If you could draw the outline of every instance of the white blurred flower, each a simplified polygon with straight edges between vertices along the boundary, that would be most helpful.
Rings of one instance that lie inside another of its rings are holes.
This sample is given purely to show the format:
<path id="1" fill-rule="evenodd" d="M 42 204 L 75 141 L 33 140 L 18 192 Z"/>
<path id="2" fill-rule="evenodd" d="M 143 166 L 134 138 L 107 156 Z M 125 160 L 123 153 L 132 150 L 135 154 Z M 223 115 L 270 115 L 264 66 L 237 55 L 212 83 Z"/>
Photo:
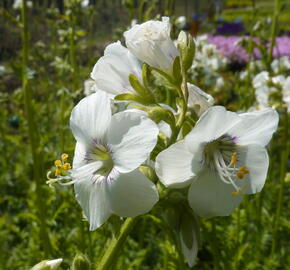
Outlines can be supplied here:
<path id="1" fill-rule="evenodd" d="M 263 71 L 261 72 L 254 77 L 252 82 L 253 86 L 253 87 L 257 89 L 258 88 L 266 85 L 269 81 L 270 77 L 269 78 L 269 73 L 267 71 Z"/>
<path id="2" fill-rule="evenodd" d="M 287 110 L 289 114 L 290 112 L 290 75 L 286 80 L 282 89 L 282 98 L 285 103 L 286 103 L 287 107 Z"/>
<path id="3" fill-rule="evenodd" d="M 285 76 L 283 75 L 279 75 L 271 78 L 273 83 L 279 85 L 281 87 L 283 86 L 286 80 Z"/>
<path id="4" fill-rule="evenodd" d="M 212 96 L 206 93 L 196 86 L 192 84 L 189 83 L 187 84 L 188 88 L 188 107 L 190 107 L 194 109 L 198 116 L 202 115 L 208 108 L 214 104 L 214 100 Z"/>
<path id="5" fill-rule="evenodd" d="M 269 142 L 278 125 L 278 115 L 276 111 L 270 108 L 255 112 L 238 114 L 233 112 L 227 111 L 223 106 L 213 106 L 206 111 L 200 118 L 191 132 L 186 136 L 184 141 L 177 142 L 159 154 L 156 159 L 156 172 L 161 181 L 165 186 L 173 188 L 183 188 L 190 185 L 188 196 L 189 203 L 192 209 L 199 215 L 206 218 L 228 215 L 239 205 L 242 199 L 242 193 L 251 194 L 259 192 L 263 187 L 266 177 L 269 163 L 267 151 L 265 147 Z"/>
<path id="6" fill-rule="evenodd" d="M 21 9 L 22 7 L 22 5 L 23 1 L 21 0 L 15 0 L 13 4 L 13 9 Z M 31 8 L 33 6 L 33 2 L 31 1 L 26 1 L 26 4 L 28 8 Z"/>
<path id="7" fill-rule="evenodd" d="M 274 59 L 271 64 L 271 67 L 274 73 L 277 73 L 282 72 L 286 70 L 289 70 L 290 68 L 290 61 L 288 57 L 286 56 L 284 56 L 278 59 Z"/>
<path id="8" fill-rule="evenodd" d="M 138 21 L 135 17 L 134 19 L 131 20 L 131 22 L 130 26 L 132 27 L 136 25 Z"/>
<path id="9" fill-rule="evenodd" d="M 141 24 L 137 24 L 130 29 L 125 32 L 124 33 L 127 48 L 139 59 L 144 62 L 153 67 L 165 70 L 170 70 L 172 66 L 174 60 L 179 53 L 173 42 L 170 37 L 170 33 L 171 27 L 168 17 L 162 17 L 162 21 L 151 20 Z"/>
<path id="10" fill-rule="evenodd" d="M 187 21 L 185 16 L 179 16 L 175 21 L 175 25 L 180 29 L 181 29 L 186 26 Z"/>
<path id="11" fill-rule="evenodd" d="M 89 0 L 82 0 L 81 3 L 82 8 L 85 8 L 89 6 Z"/>
<path id="12" fill-rule="evenodd" d="M 221 77 L 219 77 L 216 82 L 216 88 L 220 89 L 224 87 L 225 83 L 223 78 Z"/>
<path id="13" fill-rule="evenodd" d="M 1 65 L 0 66 L 0 75 L 4 74 L 6 71 L 6 70 L 5 66 Z"/>
<path id="14" fill-rule="evenodd" d="M 155 123 L 144 115 L 137 112 L 126 111 L 117 113 L 112 116 L 110 100 L 107 94 L 102 91 L 98 91 L 88 96 L 80 101 L 72 111 L 70 122 L 71 129 L 76 140 L 77 140 L 73 164 L 73 169 L 69 170 L 69 176 L 59 176 L 60 180 L 69 178 L 73 180 L 67 184 L 74 184 L 76 198 L 80 204 L 90 224 L 90 230 L 94 230 L 99 227 L 113 214 L 125 217 L 131 217 L 148 212 L 158 200 L 158 193 L 154 184 L 141 173 L 138 168 L 149 156 L 157 141 L 157 136 L 159 131 Z"/>
<path id="15" fill-rule="evenodd" d="M 118 41 L 107 46 L 104 53 L 104 56 L 99 59 L 95 65 L 91 73 L 91 77 L 95 82 L 97 88 L 106 92 L 114 96 L 119 94 L 128 93 L 135 93 L 129 81 L 129 75 L 132 74 L 136 76 L 141 81 L 141 67 L 140 63 L 136 57 L 126 48 Z"/>

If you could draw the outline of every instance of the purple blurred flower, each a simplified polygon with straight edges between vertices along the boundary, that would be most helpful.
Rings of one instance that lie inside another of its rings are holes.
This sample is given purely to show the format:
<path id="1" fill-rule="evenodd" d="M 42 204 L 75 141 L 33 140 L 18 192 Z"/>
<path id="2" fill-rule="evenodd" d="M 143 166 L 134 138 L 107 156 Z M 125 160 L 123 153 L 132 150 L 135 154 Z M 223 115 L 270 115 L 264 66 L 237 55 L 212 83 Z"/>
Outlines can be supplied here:
<path id="1" fill-rule="evenodd" d="M 216 29 L 216 34 L 219 35 L 227 35 L 238 34 L 244 31 L 245 30 L 243 25 L 242 23 L 232 22 L 228 22 L 223 24 Z"/>
<path id="2" fill-rule="evenodd" d="M 249 60 L 249 56 L 247 52 L 243 48 L 237 44 L 239 40 L 247 37 L 237 36 L 208 35 L 208 39 L 210 43 L 214 44 L 217 48 L 228 60 L 233 61 L 242 62 L 246 62 Z M 283 56 L 286 56 L 290 58 L 290 37 L 286 36 L 276 37 L 276 44 L 273 51 L 273 58 L 279 58 Z M 255 48 L 253 59 L 260 59 L 261 57 L 260 52 Z"/>

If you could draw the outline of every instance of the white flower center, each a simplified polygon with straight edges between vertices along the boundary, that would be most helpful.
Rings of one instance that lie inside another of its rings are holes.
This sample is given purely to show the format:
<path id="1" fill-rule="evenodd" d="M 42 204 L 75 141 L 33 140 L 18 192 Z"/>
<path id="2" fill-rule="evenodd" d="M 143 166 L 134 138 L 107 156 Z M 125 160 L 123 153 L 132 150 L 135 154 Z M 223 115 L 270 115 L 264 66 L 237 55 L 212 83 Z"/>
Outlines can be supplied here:
<path id="1" fill-rule="evenodd" d="M 96 161 L 100 161 L 103 163 L 102 164 L 101 168 L 100 168 L 94 172 L 94 178 L 96 181 L 96 178 L 100 179 L 108 176 L 112 170 L 114 165 L 112 157 L 112 153 L 110 150 L 109 146 L 100 143 L 96 143 L 91 149 L 91 150 L 86 153 L 85 159 L 87 163 L 93 162 Z"/>
<path id="2" fill-rule="evenodd" d="M 240 193 L 243 188 L 238 187 L 235 182 L 235 180 L 244 178 L 246 174 L 249 174 L 250 172 L 246 166 L 236 167 L 238 161 L 237 148 L 235 142 L 235 138 L 228 135 L 224 135 L 219 138 L 207 144 L 204 149 L 204 165 L 211 169 L 216 171 L 223 182 L 227 184 L 231 184 L 235 189 L 236 191 L 232 192 L 232 195 L 236 195 Z"/>

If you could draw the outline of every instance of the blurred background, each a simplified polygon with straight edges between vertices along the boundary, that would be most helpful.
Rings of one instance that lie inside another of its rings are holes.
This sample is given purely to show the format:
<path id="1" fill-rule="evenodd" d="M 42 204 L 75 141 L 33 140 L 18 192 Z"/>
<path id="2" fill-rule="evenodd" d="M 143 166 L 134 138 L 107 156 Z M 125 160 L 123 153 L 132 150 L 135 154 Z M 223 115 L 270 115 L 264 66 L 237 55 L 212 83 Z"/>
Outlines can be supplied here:
<path id="1" fill-rule="evenodd" d="M 290 200 L 289 123 L 288 119 L 290 108 L 285 81 L 290 74 L 290 1 L 286 0 L 118 0 L 39 0 L 27 1 L 27 26 L 23 19 L 22 0 L 0 0 L 0 7 L 0 206 L 0 269 L 28 269 L 43 259 L 64 258 L 61 269 L 69 269 L 74 256 L 80 252 L 87 255 L 94 269 L 120 220 L 113 216 L 107 225 L 94 232 L 89 232 L 87 223 L 82 217 L 82 212 L 74 197 L 72 187 L 55 186 L 54 190 L 45 184 L 47 171 L 53 167 L 53 162 L 64 152 L 69 154 L 71 162 L 75 143 L 68 126 L 71 109 L 82 98 L 92 92 L 92 82 L 89 78 L 92 68 L 108 44 L 120 40 L 124 45 L 123 32 L 135 24 L 169 15 L 172 25 L 172 38 L 176 39 L 180 30 L 188 31 L 196 40 L 196 57 L 188 79 L 215 98 L 216 103 L 236 111 L 249 111 L 273 105 L 280 114 L 280 126 L 270 147 L 270 168 L 267 182 L 262 192 L 254 196 L 245 196 L 242 206 L 229 217 L 216 218 L 202 222 L 202 240 L 195 269 L 289 269 L 290 261 L 289 245 L 290 237 Z M 166 235 L 158 225 L 145 216 L 141 225 L 135 228 L 119 258 L 115 269 L 176 269 L 177 254 Z M 267 94 L 258 90 L 256 76 L 265 71 L 271 78 L 263 82 L 267 89 Z"/>

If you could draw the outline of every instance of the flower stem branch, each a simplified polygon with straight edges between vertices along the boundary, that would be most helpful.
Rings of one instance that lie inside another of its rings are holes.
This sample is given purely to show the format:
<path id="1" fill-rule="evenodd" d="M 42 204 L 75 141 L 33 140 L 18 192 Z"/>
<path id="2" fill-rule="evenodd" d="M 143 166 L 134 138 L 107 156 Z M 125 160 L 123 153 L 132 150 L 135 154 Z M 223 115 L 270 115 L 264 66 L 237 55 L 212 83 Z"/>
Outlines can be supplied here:
<path id="1" fill-rule="evenodd" d="M 133 228 L 137 221 L 137 218 L 127 218 L 123 224 L 121 228 L 120 232 L 117 238 L 113 238 L 110 243 L 109 246 L 106 251 L 96 269 L 97 270 L 107 270 L 111 268 L 116 262 L 117 257 L 124 244 L 127 237 Z"/>

